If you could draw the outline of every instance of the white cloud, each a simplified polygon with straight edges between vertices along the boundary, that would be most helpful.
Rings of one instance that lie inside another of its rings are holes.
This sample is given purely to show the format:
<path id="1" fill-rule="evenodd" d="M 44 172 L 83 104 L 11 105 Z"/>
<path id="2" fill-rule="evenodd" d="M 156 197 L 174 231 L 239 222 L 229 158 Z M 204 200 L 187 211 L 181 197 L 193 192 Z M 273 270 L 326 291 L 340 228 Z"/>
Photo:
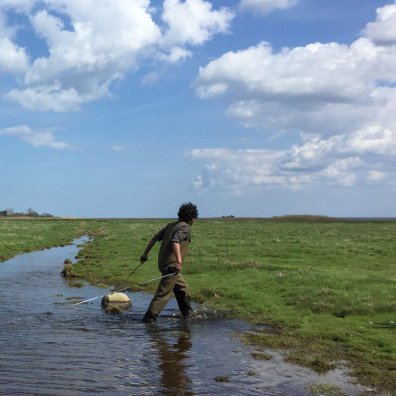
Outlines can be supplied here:
<path id="1" fill-rule="evenodd" d="M 0 37 L 0 72 L 15 73 L 21 73 L 27 70 L 29 64 L 29 60 L 24 48 L 19 47 L 9 39 L 6 37 Z"/>
<path id="2" fill-rule="evenodd" d="M 156 42 L 160 36 L 160 31 L 147 11 L 148 2 L 120 0 L 114 1 L 105 0 L 97 1 L 89 0 L 82 2 L 74 0 L 47 0 L 48 9 L 39 10 L 31 16 L 32 25 L 36 33 L 48 43 L 49 55 L 35 59 L 25 78 L 26 88 L 15 89 L 7 96 L 16 100 L 25 107 L 35 110 L 67 111 L 78 108 L 81 104 L 107 95 L 109 85 L 115 80 L 122 78 L 124 74 L 137 66 L 138 59 L 148 47 Z M 70 28 L 59 15 L 64 15 L 70 18 Z M 52 9 L 57 12 L 57 16 L 51 14 Z"/>
<path id="3" fill-rule="evenodd" d="M 155 10 L 150 6 L 150 0 L 46 0 L 16 1 L 6 0 L 0 7 L 0 33 L 4 33 L 4 37 L 0 41 L 0 52 L 8 56 L 0 56 L 0 72 L 5 71 L 24 73 L 24 80 L 18 79 L 6 97 L 19 103 L 28 109 L 40 111 L 66 111 L 73 110 L 90 101 L 110 95 L 110 87 L 113 82 L 121 79 L 128 73 L 137 70 L 142 63 L 149 59 L 170 63 L 180 62 L 193 55 L 189 47 L 200 45 L 213 38 L 214 34 L 227 32 L 233 15 L 227 7 L 215 10 L 210 2 L 203 0 L 188 0 L 184 1 L 166 0 L 163 5 L 162 24 L 157 24 L 153 19 L 152 14 Z M 12 39 L 17 27 L 7 26 L 2 17 L 7 12 L 20 12 L 29 18 L 33 35 L 40 37 L 47 45 L 48 54 L 29 60 L 28 49 L 19 48 Z"/>
<path id="4" fill-rule="evenodd" d="M 356 183 L 357 177 L 356 173 L 353 172 L 354 168 L 361 164 L 360 158 L 351 158 L 341 159 L 336 161 L 332 163 L 324 170 L 318 174 L 318 176 L 330 179 L 333 184 L 339 185 L 347 187 L 353 186 Z"/>
<path id="5" fill-rule="evenodd" d="M 388 130 L 384 130 L 377 126 L 373 126 L 357 131 L 351 135 L 337 135 L 324 139 L 319 136 L 302 136 L 302 142 L 284 150 L 249 150 L 211 149 L 194 149 L 186 153 L 189 157 L 207 163 L 202 173 L 193 182 L 195 189 L 228 189 L 232 190 L 256 186 L 275 186 L 293 189 L 312 184 L 317 185 L 323 184 L 349 187 L 359 183 L 384 181 L 386 173 L 395 173 L 396 157 L 396 134 Z"/>
<path id="6" fill-rule="evenodd" d="M 374 72 L 373 68 L 378 50 L 376 46 L 367 39 L 362 38 L 350 46 L 334 43 L 325 44 L 317 43 L 291 49 L 285 49 L 278 53 L 274 53 L 269 43 L 262 43 L 246 50 L 235 52 L 228 52 L 199 70 L 197 92 L 200 97 L 204 98 L 213 96 L 211 91 L 212 87 L 222 84 L 223 88 L 219 93 L 227 91 L 237 92 L 241 96 L 280 101 L 295 98 L 306 101 L 321 102 L 344 102 L 348 100 L 358 98 L 361 94 L 365 94 L 373 85 Z"/>
<path id="7" fill-rule="evenodd" d="M 200 174 L 193 182 L 193 185 L 194 189 L 198 190 L 202 188 L 204 184 L 203 178 Z"/>
<path id="8" fill-rule="evenodd" d="M 351 132 L 378 118 L 392 118 L 389 122 L 394 122 L 391 112 L 384 112 L 384 108 L 389 108 L 396 103 L 394 93 L 396 92 L 391 86 L 395 77 L 393 71 L 396 54 L 389 50 L 378 47 L 366 38 L 360 38 L 350 46 L 336 43 L 323 44 L 317 43 L 291 49 L 284 49 L 276 54 L 267 42 L 244 50 L 226 53 L 200 70 L 195 86 L 197 95 L 203 99 L 224 96 L 229 100 L 227 114 L 238 120 L 246 127 L 252 127 L 273 132 L 285 130 L 327 135 Z M 378 86 L 379 80 L 385 87 Z M 383 122 L 378 120 L 379 126 Z"/>
<path id="9" fill-rule="evenodd" d="M 381 172 L 374 170 L 368 172 L 367 180 L 370 182 L 375 183 L 380 182 L 385 179 L 386 175 L 384 172 Z"/>
<path id="10" fill-rule="evenodd" d="M 163 21 L 168 25 L 168 29 L 165 33 L 163 39 L 164 43 L 168 45 L 182 45 L 187 43 L 191 45 L 201 45 L 212 38 L 216 33 L 227 33 L 230 23 L 234 15 L 228 8 L 224 7 L 219 10 L 213 10 L 212 5 L 209 1 L 201 0 L 187 0 L 183 1 L 177 0 L 164 0 L 164 10 L 162 16 Z"/>
<path id="11" fill-rule="evenodd" d="M 277 170 L 277 164 L 285 154 L 281 151 L 261 150 L 233 150 L 223 148 L 219 149 L 193 149 L 186 154 L 193 159 L 209 161 L 210 163 L 205 169 L 204 173 L 198 176 L 194 183 L 194 188 L 223 188 L 240 189 L 241 186 L 256 185 L 282 185 L 295 182 L 294 178 L 289 178 L 280 174 Z"/>
<path id="12" fill-rule="evenodd" d="M 349 137 L 346 142 L 346 146 L 355 151 L 361 153 L 370 153 L 396 155 L 396 131 L 394 130 L 387 129 L 377 125 L 369 126 L 357 131 Z"/>
<path id="13" fill-rule="evenodd" d="M 192 56 L 192 52 L 184 48 L 177 46 L 171 48 L 164 53 L 160 53 L 158 56 L 159 60 L 163 61 L 167 63 L 179 63 Z"/>
<path id="14" fill-rule="evenodd" d="M 396 165 L 396 85 L 396 46 L 388 45 L 392 41 L 394 25 L 396 4 L 377 9 L 377 21 L 373 24 L 367 24 L 365 35 L 349 45 L 338 43 L 313 43 L 303 47 L 285 48 L 278 52 L 274 51 L 269 43 L 264 42 L 244 50 L 227 52 L 200 69 L 195 86 L 197 95 L 203 99 L 225 97 L 229 104 L 226 113 L 246 127 L 259 129 L 273 135 L 286 131 L 301 135 L 301 143 L 283 150 L 282 155 L 263 170 L 262 161 L 253 159 L 243 170 L 237 169 L 224 155 L 214 172 L 204 171 L 201 180 L 211 180 L 211 185 L 218 185 L 227 180 L 228 185 L 254 185 L 258 179 L 263 186 L 273 183 L 275 179 L 278 185 L 289 186 L 323 183 L 350 186 L 360 183 L 372 182 L 378 175 L 394 173 Z M 238 162 L 243 165 L 250 154 L 242 151 L 238 154 L 242 159 Z M 207 152 L 206 161 L 211 162 L 215 152 Z M 249 175 L 242 178 L 234 175 Z M 192 151 L 192 157 L 198 158 Z"/>
<path id="15" fill-rule="evenodd" d="M 26 142 L 36 147 L 48 147 L 56 149 L 67 149 L 73 147 L 69 144 L 61 141 L 57 141 L 53 132 L 46 130 L 35 130 L 28 126 L 24 125 L 0 129 L 0 135 L 14 137 L 18 139 Z"/>
<path id="16" fill-rule="evenodd" d="M 246 10 L 256 12 L 263 14 L 267 14 L 277 9 L 284 9 L 282 10 L 288 9 L 298 4 L 298 0 L 241 0 L 239 6 L 240 10 Z"/>
<path id="17" fill-rule="evenodd" d="M 104 95 L 107 91 L 106 87 L 97 87 L 97 91 L 92 91 L 85 94 L 79 92 L 74 88 L 72 87 L 65 89 L 58 83 L 51 85 L 40 85 L 36 87 L 21 89 L 14 89 L 7 93 L 5 97 L 11 100 L 16 101 L 25 108 L 31 110 L 65 112 L 78 109 L 80 105 L 84 103 Z"/>
<path id="18" fill-rule="evenodd" d="M 114 145 L 110 146 L 110 149 L 117 152 L 125 151 L 126 149 L 126 147 L 122 145 Z"/>
<path id="19" fill-rule="evenodd" d="M 371 22 L 366 26 L 365 33 L 373 42 L 380 44 L 396 44 L 396 4 L 390 4 L 377 9 L 377 17 L 375 22 Z"/>
<path id="20" fill-rule="evenodd" d="M 309 185 L 325 185 L 349 187 L 360 184 L 386 181 L 385 173 L 394 173 L 395 165 L 395 152 L 387 157 L 387 160 L 383 158 L 373 161 L 359 151 L 348 145 L 348 140 L 344 137 L 338 137 L 327 140 L 322 140 L 318 137 L 313 137 L 299 145 L 294 146 L 286 150 L 239 150 L 217 149 L 200 149 L 192 150 L 188 153 L 189 157 L 206 163 L 204 170 L 193 182 L 194 188 L 198 190 L 203 189 L 242 191 L 249 188 L 259 188 L 274 187 L 292 189 L 297 189 Z M 371 154 L 376 154 L 375 146 Z M 373 170 L 373 166 L 382 170 Z"/>
<path id="21" fill-rule="evenodd" d="M 2 3 L 0 6 L 0 73 L 13 73 L 18 74 L 24 72 L 28 67 L 29 63 L 29 59 L 27 54 L 24 48 L 19 47 L 14 41 L 15 35 L 15 29 L 8 26 L 6 20 L 4 12 L 5 11 L 1 8 L 5 6 Z"/>
<path id="22" fill-rule="evenodd" d="M 159 81 L 161 76 L 160 75 L 158 72 L 148 72 L 142 79 L 141 84 L 145 86 L 150 86 L 154 85 Z"/>

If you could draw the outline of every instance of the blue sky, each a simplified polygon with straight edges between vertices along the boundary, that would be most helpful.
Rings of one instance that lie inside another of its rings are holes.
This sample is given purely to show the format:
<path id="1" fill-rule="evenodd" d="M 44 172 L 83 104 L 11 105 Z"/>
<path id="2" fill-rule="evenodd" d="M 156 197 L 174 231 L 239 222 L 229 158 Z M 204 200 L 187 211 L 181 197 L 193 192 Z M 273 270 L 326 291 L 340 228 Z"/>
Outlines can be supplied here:
<path id="1" fill-rule="evenodd" d="M 0 164 L 1 171 L 0 209 L 12 208 L 20 212 L 29 208 L 62 216 L 95 217 L 174 217 L 180 202 L 195 201 L 203 217 L 228 215 L 265 217 L 287 214 L 320 214 L 334 216 L 395 216 L 396 168 L 396 2 L 387 0 L 235 0 L 231 1 L 179 0 L 152 1 L 146 0 L 3 0 L 0 5 Z"/>

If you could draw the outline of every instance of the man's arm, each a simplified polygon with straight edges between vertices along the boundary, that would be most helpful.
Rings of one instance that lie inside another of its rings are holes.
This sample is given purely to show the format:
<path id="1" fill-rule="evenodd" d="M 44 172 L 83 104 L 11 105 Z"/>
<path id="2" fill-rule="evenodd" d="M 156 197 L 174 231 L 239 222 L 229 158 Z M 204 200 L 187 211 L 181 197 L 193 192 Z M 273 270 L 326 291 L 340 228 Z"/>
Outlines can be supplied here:
<path id="1" fill-rule="evenodd" d="M 157 241 L 157 239 L 153 238 L 151 239 L 150 239 L 143 253 L 140 257 L 140 262 L 143 263 L 147 261 L 147 257 L 150 251 Z"/>
<path id="2" fill-rule="evenodd" d="M 181 271 L 182 267 L 182 259 L 180 247 L 180 244 L 176 242 L 172 242 L 172 249 L 175 255 L 177 262 L 176 269 L 179 271 Z"/>

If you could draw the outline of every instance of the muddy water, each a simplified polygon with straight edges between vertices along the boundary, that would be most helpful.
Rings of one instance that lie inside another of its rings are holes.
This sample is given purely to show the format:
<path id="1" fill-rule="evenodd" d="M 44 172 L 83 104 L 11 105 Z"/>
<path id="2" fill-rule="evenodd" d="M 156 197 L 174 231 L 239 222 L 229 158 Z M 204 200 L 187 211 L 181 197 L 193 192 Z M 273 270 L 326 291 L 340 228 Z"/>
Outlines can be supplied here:
<path id="1" fill-rule="evenodd" d="M 170 303 L 156 325 L 146 325 L 140 322 L 151 296 L 143 293 L 130 293 L 133 303 L 132 308 L 121 315 L 108 315 L 100 309 L 100 299 L 73 307 L 68 305 L 77 298 L 82 300 L 108 293 L 108 290 L 85 285 L 81 287 L 73 287 L 59 275 L 66 257 L 73 260 L 78 250 L 77 245 L 84 241 L 80 240 L 73 245 L 22 255 L 0 264 L 0 395 L 202 395 L 225 394 L 252 395 L 308 395 L 307 387 L 313 383 L 322 383 L 340 385 L 348 395 L 356 394 L 359 388 L 349 383 L 342 371 L 335 371 L 325 376 L 319 376 L 307 369 L 285 363 L 281 355 L 273 352 L 273 360 L 263 361 L 253 359 L 251 353 L 253 349 L 242 345 L 237 334 L 251 329 L 242 322 L 222 319 L 202 310 L 196 319 L 185 321 L 179 317 L 175 303 Z"/>

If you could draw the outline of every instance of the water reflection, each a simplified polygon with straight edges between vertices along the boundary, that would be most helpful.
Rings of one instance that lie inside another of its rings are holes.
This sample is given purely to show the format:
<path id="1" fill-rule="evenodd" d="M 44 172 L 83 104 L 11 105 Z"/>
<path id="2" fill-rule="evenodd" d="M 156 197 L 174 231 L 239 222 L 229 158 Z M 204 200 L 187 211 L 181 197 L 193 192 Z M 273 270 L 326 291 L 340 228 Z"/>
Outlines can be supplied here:
<path id="1" fill-rule="evenodd" d="M 357 393 L 357 386 L 345 384 L 345 377 L 341 371 L 325 377 L 321 377 L 307 369 L 285 363 L 281 355 L 269 361 L 253 360 L 249 349 L 241 345 L 239 338 L 231 336 L 232 332 L 240 333 L 250 328 L 242 322 L 204 314 L 187 322 L 177 317 L 178 309 L 175 301 L 171 301 L 155 325 L 146 325 L 140 322 L 152 295 L 144 293 L 132 293 L 132 309 L 120 315 L 108 315 L 100 308 L 100 300 L 72 307 L 70 303 L 106 294 L 108 290 L 79 283 L 77 288 L 59 276 L 66 257 L 73 260 L 78 250 L 75 245 L 22 255 L 0 264 L 0 348 L 0 395 L 36 395 L 79 396 L 103 394 L 108 395 L 204 395 L 225 394 L 278 396 L 282 395 L 307 396 L 306 384 L 320 381 L 342 385 L 345 394 L 352 395 Z M 220 375 L 230 378 L 229 383 L 215 381 Z"/>
<path id="2" fill-rule="evenodd" d="M 180 330 L 175 337 L 170 337 L 154 324 L 146 324 L 148 336 L 149 334 L 153 346 L 157 349 L 159 360 L 159 367 L 161 374 L 162 395 L 193 395 L 191 388 L 192 383 L 186 372 L 188 358 L 190 350 L 192 346 L 191 333 L 186 322 L 185 326 L 180 326 Z"/>

